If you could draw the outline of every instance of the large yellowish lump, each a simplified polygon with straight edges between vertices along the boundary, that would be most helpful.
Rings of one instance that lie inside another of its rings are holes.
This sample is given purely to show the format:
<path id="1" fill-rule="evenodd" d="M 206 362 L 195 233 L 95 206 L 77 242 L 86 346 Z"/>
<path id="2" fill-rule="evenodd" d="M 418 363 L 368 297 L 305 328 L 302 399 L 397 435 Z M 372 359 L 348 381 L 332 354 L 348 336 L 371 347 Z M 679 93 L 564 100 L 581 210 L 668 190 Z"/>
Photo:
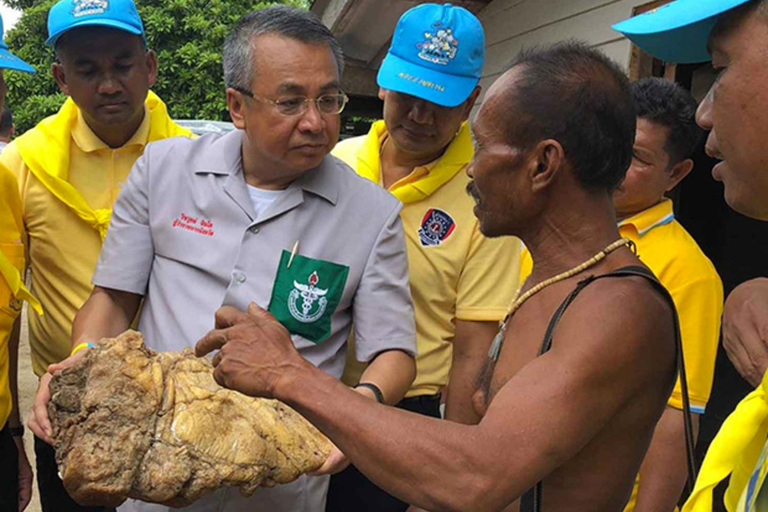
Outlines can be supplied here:
<path id="1" fill-rule="evenodd" d="M 289 482 L 320 467 L 330 451 L 331 443 L 298 413 L 276 400 L 252 398 L 219 386 L 213 378 L 213 368 L 207 359 L 195 357 L 191 351 L 156 353 L 145 347 L 140 333 L 129 331 L 116 338 L 102 340 L 76 365 L 55 374 L 51 384 L 52 398 L 49 407 L 58 464 L 67 491 L 78 502 L 85 505 L 117 506 L 128 497 L 177 507 L 186 505 L 223 486 L 237 486 L 246 497 L 260 487 Z"/>

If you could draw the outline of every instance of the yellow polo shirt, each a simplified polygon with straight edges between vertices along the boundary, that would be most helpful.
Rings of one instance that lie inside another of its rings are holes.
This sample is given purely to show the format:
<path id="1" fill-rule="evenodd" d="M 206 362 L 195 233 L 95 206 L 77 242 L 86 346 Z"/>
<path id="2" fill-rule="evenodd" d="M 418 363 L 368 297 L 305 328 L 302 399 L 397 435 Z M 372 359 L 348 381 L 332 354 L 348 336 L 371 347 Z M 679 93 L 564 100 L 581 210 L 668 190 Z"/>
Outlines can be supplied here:
<path id="1" fill-rule="evenodd" d="M 473 213 L 474 203 L 465 190 L 469 180 L 464 170 L 472 157 L 472 147 L 466 122 L 442 157 L 426 166 L 417 168 L 408 176 L 393 184 L 389 190 L 398 196 L 398 189 L 409 188 L 401 214 L 405 235 L 417 335 L 417 376 L 406 397 L 435 394 L 447 385 L 452 361 L 452 341 L 455 333 L 454 320 L 477 321 L 499 321 L 504 317 L 516 290 L 519 276 L 520 241 L 515 238 L 487 239 L 480 232 L 478 222 Z M 383 120 L 373 125 L 368 135 L 345 140 L 337 145 L 333 154 L 347 163 L 360 174 L 379 181 L 379 163 L 381 143 L 386 139 L 386 129 Z M 365 366 L 349 359 L 343 380 L 349 384 L 356 384 Z M 433 190 L 438 182 L 443 183 Z"/>
<path id="2" fill-rule="evenodd" d="M 102 244 L 99 232 L 80 218 L 44 186 L 26 166 L 14 141 L 7 146 L 0 155 L 0 161 L 15 173 L 18 179 L 23 207 L 23 220 L 27 234 L 32 290 L 43 305 L 45 316 L 29 311 L 29 332 L 33 369 L 38 376 L 42 375 L 50 364 L 61 361 L 69 355 L 71 328 L 75 314 L 92 292 L 91 279 Z M 134 163 L 143 152 L 149 134 L 150 116 L 145 114 L 143 122 L 130 140 L 120 148 L 112 149 L 96 136 L 79 113 L 71 131 L 69 181 L 92 209 L 111 208 Z"/>
<path id="3" fill-rule="evenodd" d="M 11 281 L 12 274 L 17 274 L 23 271 L 25 262 L 22 235 L 21 203 L 17 192 L 18 188 L 14 175 L 0 164 L 0 429 L 4 426 L 11 412 L 12 404 L 9 383 L 9 361 L 8 342 L 13 324 L 21 310 L 21 303 L 13 292 Z M 7 278 L 4 273 L 10 274 Z"/>
<path id="4" fill-rule="evenodd" d="M 674 218 L 672 200 L 667 199 L 619 223 L 619 234 L 635 242 L 639 259 L 649 267 L 671 294 L 679 315 L 681 335 L 691 409 L 693 413 L 703 414 L 710 395 L 713 379 L 723 305 L 723 290 L 722 283 L 712 263 L 704 254 L 695 241 Z M 667 405 L 682 410 L 682 396 L 678 379 Z M 530 274 L 532 263 L 529 251 L 524 250 L 521 262 L 523 279 Z M 625 512 L 633 510 L 638 487 L 637 483 Z"/>
<path id="5" fill-rule="evenodd" d="M 723 480 L 728 479 L 728 486 L 724 496 L 726 510 L 733 512 L 768 512 L 768 442 L 768 372 L 766 372 L 760 385 L 737 405 L 735 409 L 726 419 L 708 449 L 697 478 L 696 484 L 688 500 L 683 507 L 683 512 L 712 512 L 714 503 L 714 490 Z"/>

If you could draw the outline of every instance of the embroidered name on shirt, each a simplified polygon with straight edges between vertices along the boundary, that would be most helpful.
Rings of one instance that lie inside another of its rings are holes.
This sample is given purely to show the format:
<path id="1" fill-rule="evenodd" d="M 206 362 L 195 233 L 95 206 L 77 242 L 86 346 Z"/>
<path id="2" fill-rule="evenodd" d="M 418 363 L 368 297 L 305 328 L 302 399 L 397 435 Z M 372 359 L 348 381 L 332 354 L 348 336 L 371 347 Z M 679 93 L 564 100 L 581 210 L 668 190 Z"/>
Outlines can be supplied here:
<path id="1" fill-rule="evenodd" d="M 173 228 L 180 228 L 199 234 L 212 237 L 215 233 L 213 229 L 213 221 L 206 219 L 200 219 L 181 213 L 179 217 L 174 220 L 172 224 Z"/>

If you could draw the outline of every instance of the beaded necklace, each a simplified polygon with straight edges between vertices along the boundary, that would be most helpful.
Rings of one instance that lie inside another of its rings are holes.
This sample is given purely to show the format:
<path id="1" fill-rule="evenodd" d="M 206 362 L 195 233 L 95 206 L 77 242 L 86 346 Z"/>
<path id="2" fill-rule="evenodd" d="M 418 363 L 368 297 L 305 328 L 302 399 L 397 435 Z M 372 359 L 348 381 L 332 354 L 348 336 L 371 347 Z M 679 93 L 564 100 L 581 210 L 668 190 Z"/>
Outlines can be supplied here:
<path id="1" fill-rule="evenodd" d="M 499 357 L 505 336 L 505 332 L 509 321 L 514 314 L 522 305 L 528 299 L 543 289 L 551 285 L 569 278 L 595 265 L 604 259 L 608 254 L 621 247 L 626 246 L 632 248 L 635 244 L 630 240 L 626 238 L 622 238 L 608 245 L 608 246 L 586 261 L 571 269 L 557 275 L 538 284 L 520 296 L 521 287 L 518 291 L 515 299 L 504 319 L 500 324 L 500 328 L 491 345 L 488 355 L 493 362 L 497 362 Z"/>

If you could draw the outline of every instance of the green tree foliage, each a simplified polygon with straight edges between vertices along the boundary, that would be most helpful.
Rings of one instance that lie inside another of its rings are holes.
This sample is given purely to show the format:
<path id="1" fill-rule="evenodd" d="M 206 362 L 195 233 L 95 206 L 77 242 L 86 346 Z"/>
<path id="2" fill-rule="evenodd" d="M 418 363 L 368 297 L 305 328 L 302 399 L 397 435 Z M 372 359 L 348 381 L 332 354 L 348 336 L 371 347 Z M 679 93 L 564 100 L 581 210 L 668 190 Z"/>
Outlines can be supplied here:
<path id="1" fill-rule="evenodd" d="M 221 61 L 221 48 L 232 24 L 247 12 L 278 3 L 287 4 L 307 9 L 310 0 L 275 0 L 258 2 L 234 0 L 135 0 L 144 23 L 149 46 L 158 53 L 159 73 L 157 84 L 153 88 L 166 103 L 172 116 L 179 119 L 229 120 L 226 106 Z M 7 105 L 13 110 L 17 133 L 22 133 L 47 116 L 56 112 L 65 99 L 53 79 L 50 68 L 55 59 L 53 50 L 44 44 L 47 37 L 47 13 L 56 0 L 4 0 L 5 4 L 24 11 L 17 25 L 6 35 L 6 42 L 13 53 L 28 62 L 38 70 L 32 75 L 16 72 L 6 72 L 4 76 L 8 86 Z"/>

